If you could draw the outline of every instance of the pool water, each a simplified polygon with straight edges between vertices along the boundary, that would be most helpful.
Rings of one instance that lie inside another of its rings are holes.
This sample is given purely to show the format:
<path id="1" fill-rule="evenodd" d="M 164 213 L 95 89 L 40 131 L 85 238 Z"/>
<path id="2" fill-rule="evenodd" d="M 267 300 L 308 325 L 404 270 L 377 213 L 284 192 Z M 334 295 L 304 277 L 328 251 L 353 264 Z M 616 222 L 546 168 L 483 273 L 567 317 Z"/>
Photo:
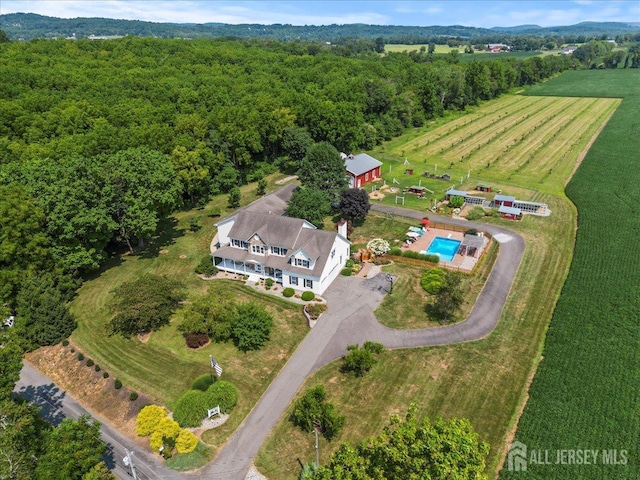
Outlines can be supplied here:
<path id="1" fill-rule="evenodd" d="M 441 260 L 451 262 L 456 254 L 461 243 L 461 241 L 448 238 L 440 237 L 435 237 L 426 251 L 427 254 L 434 254 L 439 256 Z"/>

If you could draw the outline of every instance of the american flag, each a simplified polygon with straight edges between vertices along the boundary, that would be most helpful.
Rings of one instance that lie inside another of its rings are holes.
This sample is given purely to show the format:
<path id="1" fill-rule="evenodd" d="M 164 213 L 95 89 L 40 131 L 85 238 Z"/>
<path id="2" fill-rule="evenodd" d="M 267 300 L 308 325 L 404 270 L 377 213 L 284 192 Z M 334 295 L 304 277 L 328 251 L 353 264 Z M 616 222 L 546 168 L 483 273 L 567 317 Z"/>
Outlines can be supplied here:
<path id="1" fill-rule="evenodd" d="M 223 371 L 222 367 L 218 364 L 212 356 L 210 356 L 211 367 L 215 370 L 217 376 L 220 377 Z"/>

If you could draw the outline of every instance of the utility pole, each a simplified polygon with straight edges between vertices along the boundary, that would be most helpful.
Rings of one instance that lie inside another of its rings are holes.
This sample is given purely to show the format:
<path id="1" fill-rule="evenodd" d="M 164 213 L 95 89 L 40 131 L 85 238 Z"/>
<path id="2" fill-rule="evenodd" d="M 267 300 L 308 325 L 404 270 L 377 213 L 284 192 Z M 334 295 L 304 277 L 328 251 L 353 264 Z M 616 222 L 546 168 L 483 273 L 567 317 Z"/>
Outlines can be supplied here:
<path id="1" fill-rule="evenodd" d="M 123 462 L 125 466 L 129 466 L 130 467 L 132 476 L 134 480 L 138 480 L 138 479 L 133 461 L 133 456 L 135 452 L 131 451 L 130 453 L 125 447 L 126 456 L 123 458 Z"/>

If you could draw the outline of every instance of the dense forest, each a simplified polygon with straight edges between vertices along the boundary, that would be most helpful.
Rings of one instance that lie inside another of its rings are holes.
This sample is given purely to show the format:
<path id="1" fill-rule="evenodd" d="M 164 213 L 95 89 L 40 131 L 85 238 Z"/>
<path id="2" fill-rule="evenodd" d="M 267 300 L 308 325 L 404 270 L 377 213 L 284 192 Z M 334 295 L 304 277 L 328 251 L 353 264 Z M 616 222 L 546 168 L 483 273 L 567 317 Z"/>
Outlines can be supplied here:
<path id="1" fill-rule="evenodd" d="M 542 27 L 535 25 L 508 27 L 480 28 L 456 25 L 450 26 L 407 26 L 352 24 L 348 25 L 295 26 L 286 24 L 263 25 L 259 24 L 230 25 L 217 23 L 193 24 L 160 23 L 132 20 L 122 20 L 102 18 L 84 18 L 64 19 L 24 13 L 0 15 L 0 27 L 13 39 L 30 40 L 36 38 L 64 38 L 74 35 L 78 38 L 85 38 L 92 35 L 99 36 L 128 35 L 167 38 L 213 38 L 217 37 L 266 38 L 281 40 L 310 40 L 334 42 L 341 38 L 356 38 L 372 40 L 381 36 L 388 43 L 412 44 L 431 43 L 446 44 L 448 39 L 454 37 L 461 41 L 472 41 L 476 43 L 504 43 L 513 44 L 518 37 L 565 37 L 567 43 L 582 43 L 594 38 L 612 38 L 624 34 L 640 33 L 640 25 L 621 22 L 584 22 L 571 26 Z"/>

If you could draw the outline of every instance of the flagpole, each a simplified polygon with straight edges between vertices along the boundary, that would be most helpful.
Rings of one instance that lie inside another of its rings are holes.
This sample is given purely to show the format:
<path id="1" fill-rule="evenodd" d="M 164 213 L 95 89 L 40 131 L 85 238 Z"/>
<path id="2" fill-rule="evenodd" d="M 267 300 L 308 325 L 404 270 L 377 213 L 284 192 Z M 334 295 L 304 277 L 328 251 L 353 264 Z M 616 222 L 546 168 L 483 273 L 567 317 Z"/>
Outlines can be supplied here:
<path id="1" fill-rule="evenodd" d="M 210 363 L 209 361 L 210 368 L 210 372 L 212 383 L 214 383 L 215 382 L 213 370 L 213 358 L 211 354 L 210 357 Z"/>

